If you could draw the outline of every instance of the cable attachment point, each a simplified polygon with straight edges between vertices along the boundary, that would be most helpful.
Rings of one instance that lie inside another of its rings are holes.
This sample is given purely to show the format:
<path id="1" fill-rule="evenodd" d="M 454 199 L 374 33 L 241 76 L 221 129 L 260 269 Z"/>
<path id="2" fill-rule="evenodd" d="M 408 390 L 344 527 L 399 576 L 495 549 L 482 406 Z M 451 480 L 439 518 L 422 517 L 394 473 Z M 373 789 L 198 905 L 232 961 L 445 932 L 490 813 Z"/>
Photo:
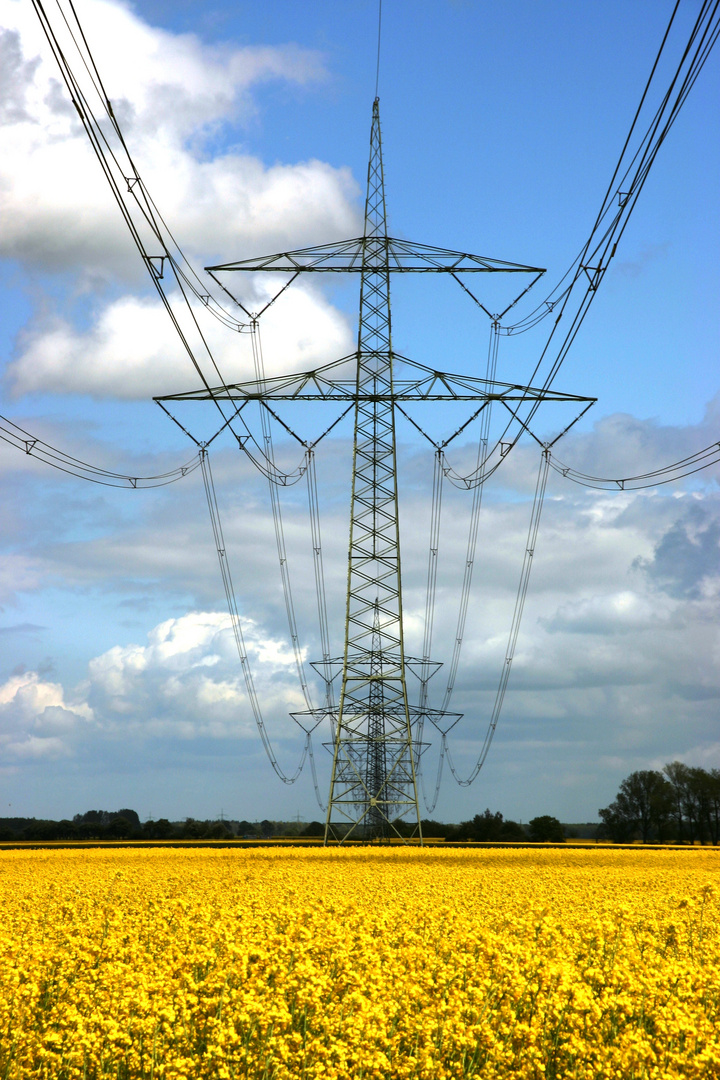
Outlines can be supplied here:
<path id="1" fill-rule="evenodd" d="M 168 256 L 166 255 L 161 255 L 157 256 L 143 256 L 151 272 L 156 280 L 162 280 L 164 275 L 164 263 Z"/>
<path id="2" fill-rule="evenodd" d="M 590 291 L 595 291 L 598 287 L 603 275 L 604 275 L 605 267 L 601 266 L 594 267 L 581 264 L 581 268 L 587 276 L 589 281 L 589 287 Z"/>

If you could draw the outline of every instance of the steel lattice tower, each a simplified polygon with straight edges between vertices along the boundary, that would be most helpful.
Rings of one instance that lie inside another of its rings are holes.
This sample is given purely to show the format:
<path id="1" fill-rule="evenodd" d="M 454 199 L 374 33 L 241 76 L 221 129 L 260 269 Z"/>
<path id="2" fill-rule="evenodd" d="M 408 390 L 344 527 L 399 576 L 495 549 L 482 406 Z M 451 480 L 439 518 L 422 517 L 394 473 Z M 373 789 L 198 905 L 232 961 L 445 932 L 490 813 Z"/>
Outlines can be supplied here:
<path id="1" fill-rule="evenodd" d="M 349 823 L 353 832 L 366 838 L 384 838 L 392 831 L 392 819 L 411 813 L 419 830 L 419 813 L 412 732 L 408 703 L 403 635 L 401 570 L 398 507 L 389 260 L 379 106 L 377 98 L 373 105 L 361 271 L 346 624 L 341 689 L 326 826 L 328 835 L 337 836 L 334 819 Z"/>
<path id="2" fill-rule="evenodd" d="M 404 644 L 395 419 L 398 402 L 471 402 L 474 416 L 493 401 L 534 404 L 543 401 L 585 402 L 589 399 L 540 388 L 497 383 L 429 368 L 395 352 L 392 347 L 390 277 L 397 272 L 444 273 L 452 275 L 485 311 L 458 275 L 481 273 L 527 274 L 533 277 L 520 296 L 544 273 L 542 269 L 393 238 L 387 232 L 379 101 L 373 103 L 364 231 L 359 238 L 206 268 L 256 325 L 258 321 L 216 275 L 236 271 L 291 274 L 276 297 L 301 273 L 357 273 L 361 276 L 357 352 L 310 371 L 156 398 L 166 402 L 210 400 L 243 404 L 253 400 L 270 409 L 270 402 L 313 401 L 354 403 L 353 463 L 344 649 L 342 657 L 313 665 L 342 675 L 339 706 L 292 714 L 309 731 L 327 717 L 332 722 L 332 771 L 326 822 L 325 842 L 349 839 L 381 840 L 395 837 L 422 842 L 416 773 L 421 748 L 419 732 L 426 719 L 442 730 L 461 716 L 427 708 L 424 692 L 418 705 L 408 703 L 407 672 L 415 674 L 424 686 L 440 666 L 428 658 L 407 657 Z M 343 376 L 349 362 L 356 364 L 354 381 Z M 393 372 L 398 361 L 405 372 L 399 382 Z"/>

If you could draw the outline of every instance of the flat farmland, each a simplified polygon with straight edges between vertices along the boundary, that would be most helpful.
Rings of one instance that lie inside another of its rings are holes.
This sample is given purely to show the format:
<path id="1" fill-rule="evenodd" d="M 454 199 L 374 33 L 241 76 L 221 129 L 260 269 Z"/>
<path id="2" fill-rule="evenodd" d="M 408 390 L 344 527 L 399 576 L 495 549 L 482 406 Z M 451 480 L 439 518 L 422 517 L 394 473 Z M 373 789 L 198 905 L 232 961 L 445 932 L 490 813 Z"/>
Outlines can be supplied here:
<path id="1" fill-rule="evenodd" d="M 2 914 L 0 921 L 0 1078 L 292 1078 L 583 1078 L 710 1077 L 720 1075 L 720 915 L 717 850 L 511 849 L 490 850 L 278 849 L 109 849 L 0 851 Z"/>

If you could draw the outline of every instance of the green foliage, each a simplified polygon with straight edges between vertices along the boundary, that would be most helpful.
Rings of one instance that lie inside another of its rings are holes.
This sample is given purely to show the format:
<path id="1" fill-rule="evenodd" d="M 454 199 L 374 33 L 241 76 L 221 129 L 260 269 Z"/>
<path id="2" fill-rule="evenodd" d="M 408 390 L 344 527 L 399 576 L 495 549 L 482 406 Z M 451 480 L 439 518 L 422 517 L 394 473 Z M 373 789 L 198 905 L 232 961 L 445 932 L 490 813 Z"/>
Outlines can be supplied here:
<path id="1" fill-rule="evenodd" d="M 445 828 L 445 835 L 447 840 L 468 840 L 476 842 L 504 842 L 521 841 L 526 839 L 526 833 L 518 822 L 504 820 L 502 813 L 498 812 L 492 813 L 488 807 L 482 814 L 476 814 L 472 820 L 463 822 L 458 826 Z"/>
<path id="2" fill-rule="evenodd" d="M 565 837 L 562 825 L 558 819 L 550 815 L 541 815 L 530 820 L 529 825 L 529 837 L 532 842 L 540 843 L 544 842 L 557 843 L 564 843 Z"/>
<path id="3" fill-rule="evenodd" d="M 445 838 L 452 827 L 437 821 L 430 819 L 422 819 L 421 824 L 422 834 L 424 838 L 433 839 L 438 839 Z"/>
<path id="4" fill-rule="evenodd" d="M 634 772 L 622 782 L 615 800 L 607 807 L 598 810 L 602 823 L 599 835 L 617 842 L 630 842 L 634 840 L 663 843 L 672 840 L 681 843 L 708 842 L 718 844 L 720 837 L 720 769 L 705 770 L 676 761 L 666 765 L 662 771 L 644 770 Z"/>
<path id="5" fill-rule="evenodd" d="M 312 821 L 303 829 L 300 835 L 304 837 L 324 837 L 325 831 L 325 825 L 318 821 Z"/>

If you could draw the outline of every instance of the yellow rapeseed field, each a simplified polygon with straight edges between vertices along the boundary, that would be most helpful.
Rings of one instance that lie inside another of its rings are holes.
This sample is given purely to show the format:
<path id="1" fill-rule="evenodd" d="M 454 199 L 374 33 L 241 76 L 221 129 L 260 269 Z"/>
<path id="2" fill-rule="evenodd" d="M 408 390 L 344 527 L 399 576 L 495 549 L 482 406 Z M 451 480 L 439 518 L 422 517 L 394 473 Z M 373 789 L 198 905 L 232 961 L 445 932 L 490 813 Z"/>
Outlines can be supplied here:
<path id="1" fill-rule="evenodd" d="M 265 1078 L 271 1080 L 306 1078 L 581 1078 L 585 1080 L 720 1076 L 720 915 L 716 885 L 720 860 L 716 850 L 517 849 L 513 850 L 285 849 L 154 849 L 0 851 L 2 918 L 0 924 L 0 1078 Z"/>

